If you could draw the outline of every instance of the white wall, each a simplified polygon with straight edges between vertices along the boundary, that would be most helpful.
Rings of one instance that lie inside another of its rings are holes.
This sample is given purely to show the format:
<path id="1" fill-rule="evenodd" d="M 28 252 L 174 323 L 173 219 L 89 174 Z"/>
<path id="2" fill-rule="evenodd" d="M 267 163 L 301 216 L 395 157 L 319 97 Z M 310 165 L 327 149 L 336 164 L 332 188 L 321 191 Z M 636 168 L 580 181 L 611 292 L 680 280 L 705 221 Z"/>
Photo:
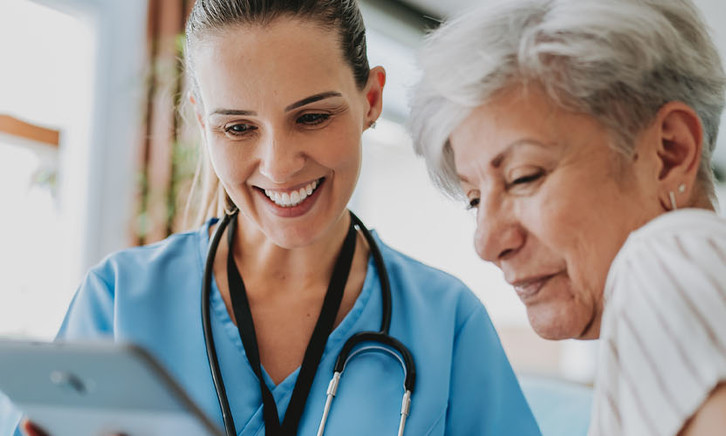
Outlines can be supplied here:
<path id="1" fill-rule="evenodd" d="M 0 281 L 0 305 L 3 309 L 0 324 L 0 335 L 51 337 L 57 329 L 72 294 L 86 270 L 109 252 L 126 246 L 134 185 L 134 164 L 143 113 L 139 97 L 143 82 L 143 57 L 145 48 L 146 0 L 37 0 L 3 0 L 0 9 L 0 56 L 0 112 L 61 130 L 57 200 L 52 214 L 28 214 L 30 210 L 12 211 L 4 209 L 3 214 L 25 214 L 10 230 L 21 236 L 22 248 L 6 250 L 13 259 L 3 263 L 3 268 L 11 268 L 22 278 L 12 283 Z M 27 250 L 31 255 L 21 256 Z"/>

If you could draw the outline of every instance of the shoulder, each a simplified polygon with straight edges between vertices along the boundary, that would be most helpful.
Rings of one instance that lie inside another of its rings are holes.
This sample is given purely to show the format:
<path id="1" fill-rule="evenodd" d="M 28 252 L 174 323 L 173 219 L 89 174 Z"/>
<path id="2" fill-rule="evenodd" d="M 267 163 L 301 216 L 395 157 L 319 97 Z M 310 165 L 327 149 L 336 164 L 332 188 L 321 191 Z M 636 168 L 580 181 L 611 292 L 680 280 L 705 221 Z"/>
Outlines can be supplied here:
<path id="1" fill-rule="evenodd" d="M 626 245 L 656 240 L 669 239 L 680 237 L 713 239 L 722 242 L 726 237 L 726 220 L 712 211 L 701 209 L 682 209 L 662 214 L 635 231 L 631 234 Z"/>
<path id="2" fill-rule="evenodd" d="M 123 324 L 127 332 L 143 325 L 139 319 L 159 319 L 159 308 L 174 304 L 183 305 L 193 293 L 200 282 L 203 266 L 202 256 L 206 246 L 207 226 L 196 231 L 172 235 L 163 241 L 145 246 L 122 250 L 108 256 L 88 272 L 77 290 L 69 307 L 57 338 L 85 338 L 110 334 Z M 174 311 L 165 311 L 168 315 Z"/>
<path id="3" fill-rule="evenodd" d="M 696 298 L 703 293 L 721 291 L 726 281 L 726 221 L 711 211 L 696 209 L 685 209 L 664 214 L 653 220 L 631 234 L 614 260 L 610 270 L 606 287 L 606 299 L 617 298 L 613 293 L 614 289 L 624 286 L 636 286 L 644 291 L 649 289 L 662 296 L 664 288 L 674 291 L 686 289 Z"/>
<path id="4" fill-rule="evenodd" d="M 631 313 L 633 318 L 643 320 L 642 316 L 636 316 L 636 311 L 644 310 L 657 313 L 655 319 L 668 319 L 670 323 L 680 320 L 685 323 L 702 322 L 726 318 L 726 226 L 726 221 L 710 211 L 686 209 L 664 214 L 631 234 L 613 262 L 606 282 L 605 297 L 607 311 L 626 314 Z"/>
<path id="5" fill-rule="evenodd" d="M 383 243 L 378 234 L 373 234 L 381 250 L 394 293 L 397 288 L 406 295 L 401 296 L 410 304 L 416 304 L 437 307 L 440 312 L 447 311 L 454 313 L 461 323 L 476 312 L 488 318 L 483 305 L 477 296 L 459 279 L 451 274 L 417 260 Z"/>
<path id="6" fill-rule="evenodd" d="M 630 429 L 647 424 L 659 434 L 675 434 L 706 398 L 711 389 L 726 378 L 726 287 L 726 222 L 711 211 L 685 209 L 664 214 L 631 234 L 614 261 L 607 279 L 601 339 L 606 353 L 601 362 L 600 388 L 615 400 L 615 404 L 636 403 L 642 411 L 632 414 L 620 406 L 621 427 Z M 660 410 L 670 410 L 667 418 L 661 416 Z M 619 387 L 629 385 L 628 390 Z"/>
<path id="7" fill-rule="evenodd" d="M 174 234 L 161 241 L 143 246 L 128 248 L 110 254 L 89 271 L 89 275 L 96 276 L 108 282 L 112 282 L 127 275 L 143 275 L 149 273 L 160 274 L 172 274 L 189 270 L 203 264 L 203 254 L 208 241 L 207 231 L 209 227 L 209 222 L 200 228 L 192 231 Z"/>

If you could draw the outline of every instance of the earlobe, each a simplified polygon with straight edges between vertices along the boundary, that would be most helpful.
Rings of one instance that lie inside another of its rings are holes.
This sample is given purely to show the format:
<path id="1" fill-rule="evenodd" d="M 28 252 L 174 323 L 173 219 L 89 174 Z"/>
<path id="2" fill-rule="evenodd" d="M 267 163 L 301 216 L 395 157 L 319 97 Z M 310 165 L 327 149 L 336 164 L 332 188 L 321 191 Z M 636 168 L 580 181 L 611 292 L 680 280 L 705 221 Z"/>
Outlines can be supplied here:
<path id="1" fill-rule="evenodd" d="M 659 166 L 658 179 L 661 202 L 665 209 L 671 210 L 691 204 L 695 183 L 700 165 L 703 135 L 703 128 L 699 117 L 691 107 L 681 102 L 670 102 L 663 106 L 656 117 L 659 129 L 658 143 L 656 152 Z"/>

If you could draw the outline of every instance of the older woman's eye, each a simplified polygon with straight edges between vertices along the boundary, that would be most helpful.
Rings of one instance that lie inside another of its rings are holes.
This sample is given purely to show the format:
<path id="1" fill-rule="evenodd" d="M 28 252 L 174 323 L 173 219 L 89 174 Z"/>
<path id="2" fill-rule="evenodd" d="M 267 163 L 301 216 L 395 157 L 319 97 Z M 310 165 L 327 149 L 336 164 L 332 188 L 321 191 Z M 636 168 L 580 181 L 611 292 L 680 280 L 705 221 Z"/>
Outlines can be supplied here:
<path id="1" fill-rule="evenodd" d="M 538 180 L 544 175 L 544 171 L 537 171 L 537 172 L 515 178 L 511 183 L 509 184 L 513 186 L 520 185 L 524 185 Z"/>
<path id="2" fill-rule="evenodd" d="M 480 202 L 480 199 L 478 198 L 472 198 L 468 200 L 467 208 L 468 210 L 472 210 L 477 208 Z"/>
<path id="3" fill-rule="evenodd" d="M 298 117 L 297 122 L 304 125 L 313 126 L 318 125 L 326 121 L 330 118 L 330 114 L 318 113 L 309 113 Z"/>

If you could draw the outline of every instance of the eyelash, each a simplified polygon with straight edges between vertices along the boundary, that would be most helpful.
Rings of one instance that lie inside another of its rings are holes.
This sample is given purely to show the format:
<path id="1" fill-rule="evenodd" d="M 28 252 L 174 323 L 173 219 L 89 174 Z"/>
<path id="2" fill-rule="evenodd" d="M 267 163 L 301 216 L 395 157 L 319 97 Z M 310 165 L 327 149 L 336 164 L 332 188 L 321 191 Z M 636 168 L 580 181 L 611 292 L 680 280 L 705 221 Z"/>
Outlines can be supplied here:
<path id="1" fill-rule="evenodd" d="M 520 177 L 516 179 L 508 184 L 507 188 L 511 188 L 517 186 L 525 185 L 536 181 L 543 177 L 545 173 L 544 171 L 539 171 L 527 176 Z M 479 206 L 480 202 L 480 198 L 472 198 L 468 200 L 466 208 L 468 210 L 474 210 Z"/>
<path id="2" fill-rule="evenodd" d="M 316 126 L 326 122 L 330 119 L 331 115 L 323 113 L 309 113 L 301 115 L 297 118 L 296 122 L 304 126 Z M 236 123 L 224 127 L 225 134 L 238 137 L 246 135 L 257 129 L 255 126 L 245 123 Z M 237 129 L 243 127 L 242 131 Z"/>
<path id="3" fill-rule="evenodd" d="M 518 178 L 509 183 L 509 186 L 521 185 L 534 182 L 541 178 L 544 174 L 543 170 L 526 176 L 520 177 Z"/>
<path id="4" fill-rule="evenodd" d="M 237 124 L 232 124 L 224 127 L 225 134 L 238 137 L 243 136 L 248 134 L 257 129 L 253 125 L 245 123 L 235 123 Z M 239 127 L 244 127 L 244 130 L 235 130 Z"/>
<path id="5" fill-rule="evenodd" d="M 329 120 L 331 116 L 330 114 L 320 113 L 308 113 L 304 114 L 297 118 L 297 123 L 308 126 L 315 126 L 323 123 Z"/>

